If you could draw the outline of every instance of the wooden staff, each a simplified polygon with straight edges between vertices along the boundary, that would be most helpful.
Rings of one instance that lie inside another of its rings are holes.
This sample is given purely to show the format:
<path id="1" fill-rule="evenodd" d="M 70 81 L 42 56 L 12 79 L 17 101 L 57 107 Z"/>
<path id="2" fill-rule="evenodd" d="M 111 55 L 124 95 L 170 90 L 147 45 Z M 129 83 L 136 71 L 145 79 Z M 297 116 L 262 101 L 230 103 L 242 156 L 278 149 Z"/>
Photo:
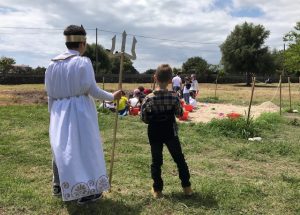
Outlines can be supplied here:
<path id="1" fill-rule="evenodd" d="M 289 96 L 290 108 L 290 112 L 292 112 L 292 102 L 291 99 L 292 101 L 291 96 L 291 90 L 290 81 L 290 77 L 288 77 L 289 91 Z"/>
<path id="2" fill-rule="evenodd" d="M 124 31 L 122 35 L 122 41 L 121 52 L 120 54 L 118 53 L 114 55 L 120 56 L 120 65 L 119 80 L 118 89 L 121 90 L 122 90 L 122 84 L 123 68 L 124 60 L 125 56 L 132 60 L 136 60 L 135 46 L 137 42 L 136 38 L 134 36 L 133 39 L 131 51 L 131 55 L 125 52 L 126 37 L 127 35 L 125 31 Z M 119 101 L 118 99 L 116 106 L 116 111 L 113 138 L 113 144 L 112 148 L 110 165 L 109 178 L 110 190 L 108 191 L 111 191 L 112 180 L 113 166 L 114 162 L 114 158 L 116 142 L 116 138 L 118 122 L 118 114 L 119 116 L 118 109 L 119 105 Z M 113 55 L 113 52 L 115 48 L 115 44 L 116 36 L 114 36 L 112 40 L 112 47 L 110 51 Z"/>
<path id="3" fill-rule="evenodd" d="M 248 111 L 247 121 L 247 125 L 248 125 L 250 117 L 250 113 L 252 104 L 253 96 L 255 87 L 255 83 L 256 77 L 253 77 L 252 80 L 252 86 L 251 95 Z"/>
<path id="4" fill-rule="evenodd" d="M 102 86 L 102 87 L 104 91 L 105 83 L 105 77 L 103 75 Z"/>
<path id="5" fill-rule="evenodd" d="M 282 75 L 280 75 L 279 85 L 280 93 L 280 115 L 282 115 Z"/>
<path id="6" fill-rule="evenodd" d="M 156 86 L 156 83 L 154 77 L 153 80 L 153 86 L 152 90 L 154 91 Z"/>
<path id="7" fill-rule="evenodd" d="M 114 161 L 115 149 L 116 143 L 116 139 L 118 120 L 118 114 L 119 116 L 118 110 L 119 104 L 119 100 L 117 100 L 116 109 L 115 120 L 113 136 L 113 144 L 112 148 L 110 165 L 109 178 L 110 190 L 108 191 L 111 191 L 112 179 L 113 169 Z M 118 89 L 121 90 L 122 90 L 122 83 L 123 67 L 124 57 L 126 38 L 126 33 L 124 30 L 122 37 L 122 43 L 121 52 L 120 65 L 119 80 Z"/>

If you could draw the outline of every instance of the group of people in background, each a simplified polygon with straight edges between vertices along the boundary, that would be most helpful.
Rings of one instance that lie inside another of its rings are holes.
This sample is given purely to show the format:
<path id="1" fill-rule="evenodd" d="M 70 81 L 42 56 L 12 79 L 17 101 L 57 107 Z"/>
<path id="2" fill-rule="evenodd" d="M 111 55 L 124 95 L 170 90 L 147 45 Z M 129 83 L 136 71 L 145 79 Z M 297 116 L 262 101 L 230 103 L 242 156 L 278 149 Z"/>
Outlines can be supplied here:
<path id="1" fill-rule="evenodd" d="M 117 108 L 117 101 L 106 101 L 100 104 L 100 108 L 107 108 L 113 111 L 118 111 L 120 115 L 124 116 L 128 115 L 133 108 L 139 108 L 141 105 L 146 95 L 152 93 L 152 89 L 146 89 L 142 86 L 138 87 L 131 92 L 130 91 L 127 98 L 125 91 L 121 91 L 122 95 Z M 184 83 L 180 77 L 177 73 L 172 80 L 172 90 L 177 94 L 180 99 L 183 99 L 186 104 L 191 104 L 195 109 L 197 105 L 196 97 L 199 92 L 198 82 L 195 74 L 188 76 L 184 77 Z"/>
<path id="2" fill-rule="evenodd" d="M 180 98 L 183 98 L 186 104 L 189 104 L 193 106 L 194 107 L 196 107 L 197 104 L 196 97 L 198 95 L 199 91 L 198 82 L 195 74 L 190 75 L 192 76 L 186 76 L 184 79 L 184 83 L 181 78 L 178 74 L 172 79 L 172 85 L 173 91 L 174 91 L 178 94 Z"/>
<path id="3" fill-rule="evenodd" d="M 151 89 L 147 89 L 142 86 L 139 86 L 139 87 L 135 89 L 131 92 L 130 91 L 127 98 L 125 91 L 121 90 L 122 94 L 120 101 L 119 99 L 118 107 L 116 101 L 106 101 L 101 104 L 100 103 L 100 108 L 102 107 L 107 108 L 114 112 L 116 110 L 116 108 L 120 115 L 124 116 L 128 115 L 133 108 L 139 108 L 141 105 L 145 96 L 151 93 L 152 91 Z"/>
<path id="4" fill-rule="evenodd" d="M 133 108 L 139 108 L 141 105 L 146 95 L 152 93 L 152 89 L 146 89 L 142 86 L 140 86 L 129 93 L 127 98 L 125 91 L 122 90 L 122 95 L 117 107 L 117 101 L 106 101 L 100 104 L 100 108 L 104 107 L 109 109 L 113 112 L 117 110 L 120 115 L 124 116 L 128 115 Z M 177 73 L 172 80 L 172 90 L 177 94 L 180 99 L 183 99 L 186 104 L 190 104 L 196 109 L 197 105 L 196 97 L 199 93 L 198 82 L 195 74 L 188 76 L 184 77 L 184 83 L 180 77 Z"/>

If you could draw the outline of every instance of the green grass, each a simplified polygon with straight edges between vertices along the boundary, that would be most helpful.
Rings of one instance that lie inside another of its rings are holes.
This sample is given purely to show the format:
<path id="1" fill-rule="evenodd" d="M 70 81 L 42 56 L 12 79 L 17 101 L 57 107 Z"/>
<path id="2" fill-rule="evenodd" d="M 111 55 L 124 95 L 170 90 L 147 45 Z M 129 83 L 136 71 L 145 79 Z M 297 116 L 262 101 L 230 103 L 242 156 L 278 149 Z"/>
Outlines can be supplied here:
<path id="1" fill-rule="evenodd" d="M 97 203 L 79 207 L 74 202 L 66 203 L 51 196 L 51 181 L 52 177 L 51 162 L 51 153 L 48 135 L 49 117 L 46 106 L 30 105 L 32 106 L 10 106 L 0 107 L 0 157 L 1 161 L 0 170 L 0 214 L 300 214 L 300 147 L 299 124 L 293 119 L 283 118 L 276 114 L 265 114 L 249 124 L 248 128 L 244 119 L 213 121 L 207 124 L 184 123 L 179 125 L 181 144 L 191 172 L 191 180 L 195 195 L 190 198 L 185 198 L 182 194 L 175 164 L 165 148 L 164 154 L 163 177 L 165 182 L 164 199 L 155 200 L 150 196 L 150 190 L 152 182 L 150 176 L 150 148 L 147 140 L 146 125 L 141 122 L 138 117 L 124 117 L 119 120 L 118 138 L 115 159 L 112 192 L 106 194 L 104 199 Z M 114 114 L 99 113 L 99 123 L 104 142 L 105 157 L 109 168 L 114 120 Z M 263 138 L 261 142 L 247 142 L 247 136 L 258 135 Z"/>

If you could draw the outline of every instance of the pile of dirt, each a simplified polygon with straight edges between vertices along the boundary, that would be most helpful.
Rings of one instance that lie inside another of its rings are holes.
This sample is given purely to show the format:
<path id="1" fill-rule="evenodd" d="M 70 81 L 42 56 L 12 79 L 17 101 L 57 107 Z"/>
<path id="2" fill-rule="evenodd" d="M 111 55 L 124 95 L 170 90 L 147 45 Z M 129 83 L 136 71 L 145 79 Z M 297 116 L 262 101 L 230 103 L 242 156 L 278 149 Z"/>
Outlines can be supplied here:
<path id="1" fill-rule="evenodd" d="M 219 119 L 226 118 L 228 113 L 238 113 L 242 115 L 246 116 L 248 112 L 248 106 L 242 106 L 230 104 L 207 103 L 198 103 L 197 107 L 199 107 L 193 111 L 189 113 L 189 120 L 187 121 L 194 122 L 205 122 L 205 123 L 210 121 L 214 118 Z M 259 116 L 264 112 L 277 112 L 279 111 L 279 107 L 273 103 L 269 101 L 256 106 L 253 106 L 252 105 L 250 115 L 251 113 L 251 117 L 257 118 Z"/>
<path id="2" fill-rule="evenodd" d="M 278 109 L 279 111 L 279 106 L 278 106 L 270 101 L 266 101 L 268 102 L 264 102 L 261 104 L 256 106 L 257 108 L 268 109 Z"/>

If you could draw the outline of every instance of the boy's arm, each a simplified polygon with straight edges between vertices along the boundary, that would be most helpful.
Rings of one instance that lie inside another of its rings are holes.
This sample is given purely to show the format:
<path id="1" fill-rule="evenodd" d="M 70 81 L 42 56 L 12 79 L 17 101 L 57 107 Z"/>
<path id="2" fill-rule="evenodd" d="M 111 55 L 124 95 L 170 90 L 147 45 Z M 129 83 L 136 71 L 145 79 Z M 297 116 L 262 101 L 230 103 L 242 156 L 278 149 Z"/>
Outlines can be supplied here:
<path id="1" fill-rule="evenodd" d="M 183 111 L 182 107 L 180 103 L 180 101 L 178 97 L 176 97 L 175 106 L 175 116 L 179 117 L 183 116 Z"/>
<path id="2" fill-rule="evenodd" d="M 147 117 L 148 102 L 148 97 L 146 97 L 143 101 L 141 105 L 140 113 L 140 117 L 143 122 L 147 124 L 149 124 L 148 115 Z"/>

